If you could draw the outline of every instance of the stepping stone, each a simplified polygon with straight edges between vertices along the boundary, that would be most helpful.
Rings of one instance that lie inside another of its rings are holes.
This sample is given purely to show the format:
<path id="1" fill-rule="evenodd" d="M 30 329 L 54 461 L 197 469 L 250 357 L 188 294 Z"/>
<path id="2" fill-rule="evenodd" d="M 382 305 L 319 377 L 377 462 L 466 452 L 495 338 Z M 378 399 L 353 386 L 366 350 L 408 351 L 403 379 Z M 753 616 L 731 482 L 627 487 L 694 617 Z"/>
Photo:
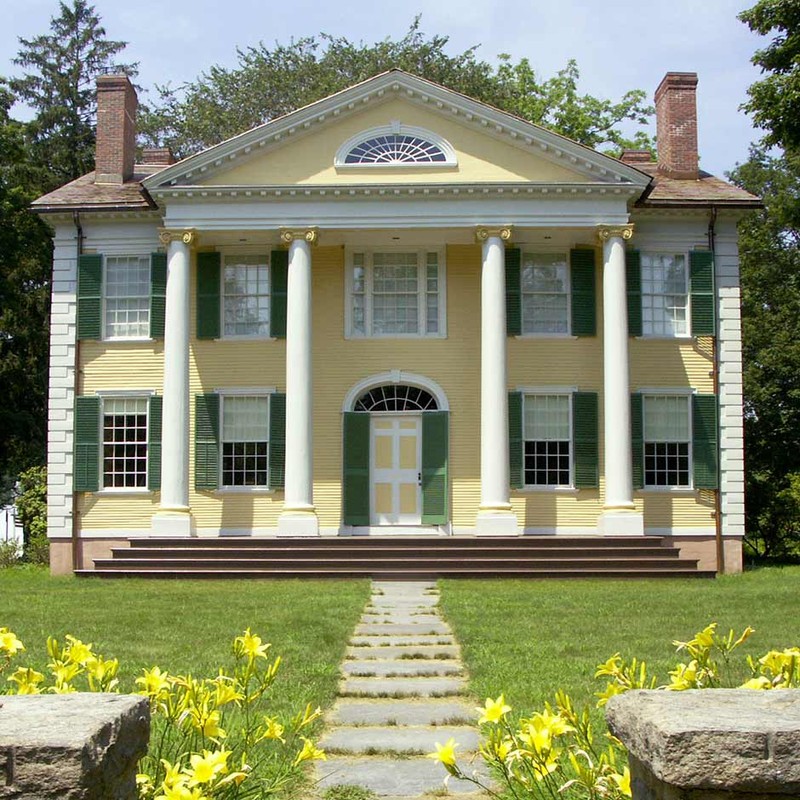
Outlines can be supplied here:
<path id="1" fill-rule="evenodd" d="M 446 661 L 415 659 L 407 659 L 405 660 L 387 660 L 347 661 L 342 665 L 342 670 L 346 675 L 361 676 L 416 676 L 455 675 L 463 673 L 463 668 L 459 663 L 452 661 Z"/>
<path id="2" fill-rule="evenodd" d="M 363 614 L 360 621 L 363 624 L 377 624 L 381 625 L 386 624 L 416 624 L 437 623 L 441 623 L 441 617 L 436 614 L 413 614 L 392 612 L 385 614 Z"/>
<path id="3" fill-rule="evenodd" d="M 383 596 L 372 596 L 367 607 L 382 608 L 388 607 L 393 608 L 406 608 L 410 607 L 429 608 L 436 608 L 439 600 L 438 596 L 426 596 L 428 595 L 415 598 L 400 599 Z"/>
<path id="4" fill-rule="evenodd" d="M 372 582 L 372 591 L 376 594 L 403 594 L 409 591 L 416 591 L 421 593 L 432 590 L 437 590 L 436 580 L 410 581 L 377 580 Z"/>
<path id="5" fill-rule="evenodd" d="M 391 723 L 398 725 L 459 725 L 477 720 L 477 713 L 473 704 L 457 698 L 447 699 L 362 699 L 340 698 L 336 702 L 328 718 L 332 725 L 385 725 Z"/>
<path id="6" fill-rule="evenodd" d="M 407 635 L 389 635 L 383 636 L 367 635 L 355 635 L 350 642 L 351 646 L 383 647 L 417 645 L 427 646 L 444 645 L 456 645 L 452 634 L 438 634 L 416 635 L 405 634 Z"/>
<path id="7" fill-rule="evenodd" d="M 367 646 L 347 647 L 347 657 L 358 660 L 383 659 L 414 660 L 420 659 L 425 660 L 434 659 L 441 660 L 459 658 L 459 648 L 454 645 L 408 645 L 404 646 L 385 646 L 373 647 Z"/>
<path id="8" fill-rule="evenodd" d="M 406 624 L 400 624 L 390 623 L 378 624 L 362 623 L 356 626 L 355 634 L 376 634 L 381 636 L 393 634 L 398 635 L 443 634 L 450 634 L 451 630 L 446 624 L 440 621 Z"/>
<path id="9" fill-rule="evenodd" d="M 345 679 L 340 686 L 340 696 L 407 697 L 432 697 L 463 694 L 466 687 L 466 682 L 463 678 L 441 677 L 377 678 L 359 678 L 351 677 Z"/>
<path id="10" fill-rule="evenodd" d="M 319 744 L 326 752 L 361 754 L 373 754 L 389 752 L 424 755 L 436 751 L 436 742 L 443 744 L 452 737 L 459 745 L 459 752 L 470 753 L 478 749 L 480 736 L 474 727 L 391 727 L 344 727 L 334 730 L 323 736 Z"/>
<path id="11" fill-rule="evenodd" d="M 438 794 L 445 788 L 444 780 L 448 774 L 441 764 L 431 759 L 413 758 L 400 760 L 388 758 L 356 758 L 334 757 L 317 764 L 318 789 L 324 789 L 341 784 L 357 785 L 375 792 L 378 796 L 411 797 L 427 793 Z M 475 794 L 475 785 L 465 781 L 451 780 L 446 785 L 448 794 Z"/>

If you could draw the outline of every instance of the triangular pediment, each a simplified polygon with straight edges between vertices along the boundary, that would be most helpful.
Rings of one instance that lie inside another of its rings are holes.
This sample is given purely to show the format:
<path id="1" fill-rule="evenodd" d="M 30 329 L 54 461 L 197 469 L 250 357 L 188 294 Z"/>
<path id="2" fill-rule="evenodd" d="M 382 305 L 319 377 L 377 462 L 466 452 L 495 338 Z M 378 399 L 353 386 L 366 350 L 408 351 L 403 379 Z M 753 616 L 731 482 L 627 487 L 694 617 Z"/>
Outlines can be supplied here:
<path id="1" fill-rule="evenodd" d="M 294 186 L 338 186 L 380 184 L 536 184 L 540 185 L 599 184 L 646 186 L 651 177 L 630 166 L 541 128 L 440 86 L 396 69 L 378 76 L 210 148 L 167 168 L 144 182 L 149 191 L 191 186 L 221 187 Z M 426 131 L 448 151 L 447 163 L 350 165 L 343 163 L 341 149 L 374 131 Z"/>

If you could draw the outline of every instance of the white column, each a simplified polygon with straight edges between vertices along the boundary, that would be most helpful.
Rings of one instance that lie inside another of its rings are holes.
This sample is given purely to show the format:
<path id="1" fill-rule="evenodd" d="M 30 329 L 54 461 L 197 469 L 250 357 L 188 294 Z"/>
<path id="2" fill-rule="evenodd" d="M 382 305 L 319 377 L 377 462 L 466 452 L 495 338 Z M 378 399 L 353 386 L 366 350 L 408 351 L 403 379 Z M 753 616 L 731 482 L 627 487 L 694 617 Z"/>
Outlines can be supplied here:
<path id="1" fill-rule="evenodd" d="M 288 268 L 286 342 L 286 448 L 284 509 L 278 520 L 278 534 L 290 536 L 314 536 L 319 534 L 319 526 L 313 503 L 313 413 L 311 245 L 317 241 L 317 231 L 313 229 L 298 230 L 281 230 L 281 240 L 289 245 Z"/>
<path id="2" fill-rule="evenodd" d="M 194 231 L 161 231 L 160 239 L 167 247 L 167 272 L 164 353 L 161 480 L 161 497 L 159 510 L 152 519 L 152 534 L 168 536 L 187 536 L 192 534 L 192 522 L 189 505 L 189 324 L 190 246 L 195 239 Z"/>
<path id="3" fill-rule="evenodd" d="M 508 426 L 507 347 L 505 277 L 505 242 L 511 238 L 511 228 L 494 229 L 479 228 L 475 236 L 482 246 L 481 308 L 481 501 L 475 531 L 480 535 L 514 535 L 518 534 L 517 521 L 510 502 L 510 480 Z"/>
<path id="4" fill-rule="evenodd" d="M 607 535 L 643 535 L 643 516 L 637 512 L 633 503 L 628 330 L 625 242 L 633 236 L 633 225 L 618 226 L 599 226 L 598 235 L 603 246 L 603 355 L 604 377 L 604 464 L 605 488 L 604 510 L 598 521 L 598 532 Z"/>

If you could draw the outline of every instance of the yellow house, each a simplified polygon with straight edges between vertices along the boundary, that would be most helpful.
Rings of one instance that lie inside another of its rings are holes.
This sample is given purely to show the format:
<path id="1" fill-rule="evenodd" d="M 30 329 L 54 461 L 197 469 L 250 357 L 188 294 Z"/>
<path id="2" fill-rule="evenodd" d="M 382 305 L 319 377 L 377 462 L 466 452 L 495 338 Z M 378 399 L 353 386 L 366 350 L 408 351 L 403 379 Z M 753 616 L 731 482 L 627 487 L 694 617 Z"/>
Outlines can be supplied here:
<path id="1" fill-rule="evenodd" d="M 535 547 L 538 573 L 566 547 L 579 558 L 607 545 L 654 551 L 699 571 L 740 570 L 744 516 L 740 322 L 736 222 L 758 199 L 698 169 L 694 73 L 668 73 L 657 92 L 659 161 L 633 150 L 617 160 L 425 80 L 394 69 L 174 164 L 167 151 L 144 151 L 144 164 L 134 165 L 136 94 L 125 76 L 99 78 L 97 170 L 35 202 L 55 230 L 50 382 L 48 520 L 53 572 L 168 569 L 176 551 L 216 553 L 218 566 L 258 543 L 262 572 L 290 544 L 307 553 L 343 542 L 339 553 L 363 565 L 389 541 L 421 554 L 438 547 L 432 574 L 448 574 L 448 553 L 462 564 L 504 547 L 518 575 L 527 561 L 519 546 Z"/>

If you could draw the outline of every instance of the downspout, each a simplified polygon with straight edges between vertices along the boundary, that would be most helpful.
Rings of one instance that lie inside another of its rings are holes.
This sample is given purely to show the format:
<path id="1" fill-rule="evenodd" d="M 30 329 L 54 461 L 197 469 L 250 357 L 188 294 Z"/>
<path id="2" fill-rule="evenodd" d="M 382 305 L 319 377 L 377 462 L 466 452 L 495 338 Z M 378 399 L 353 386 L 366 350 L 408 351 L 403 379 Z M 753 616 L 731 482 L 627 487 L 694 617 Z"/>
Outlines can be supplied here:
<path id="1" fill-rule="evenodd" d="M 713 340 L 713 388 L 714 394 L 717 399 L 717 456 L 716 460 L 717 482 L 717 488 L 714 494 L 715 543 L 716 547 L 717 574 L 725 574 L 725 557 L 722 530 L 721 485 L 721 446 L 719 408 L 720 343 L 720 329 L 719 298 L 717 288 L 715 233 L 715 227 L 717 216 L 717 208 L 712 205 L 710 211 L 708 230 L 708 244 L 712 257 L 714 289 L 714 328 L 716 335 Z"/>
<path id="2" fill-rule="evenodd" d="M 77 570 L 82 568 L 83 562 L 80 546 L 78 519 L 78 503 L 75 485 L 74 456 L 73 458 L 72 512 L 71 532 L 72 536 L 72 559 L 73 573 Z M 83 247 L 84 237 L 79 212 L 73 210 L 73 221 L 76 231 L 76 268 L 79 264 L 80 257 L 83 253 Z M 77 326 L 76 329 L 73 396 L 77 399 L 79 388 L 80 342 L 77 336 Z"/>

